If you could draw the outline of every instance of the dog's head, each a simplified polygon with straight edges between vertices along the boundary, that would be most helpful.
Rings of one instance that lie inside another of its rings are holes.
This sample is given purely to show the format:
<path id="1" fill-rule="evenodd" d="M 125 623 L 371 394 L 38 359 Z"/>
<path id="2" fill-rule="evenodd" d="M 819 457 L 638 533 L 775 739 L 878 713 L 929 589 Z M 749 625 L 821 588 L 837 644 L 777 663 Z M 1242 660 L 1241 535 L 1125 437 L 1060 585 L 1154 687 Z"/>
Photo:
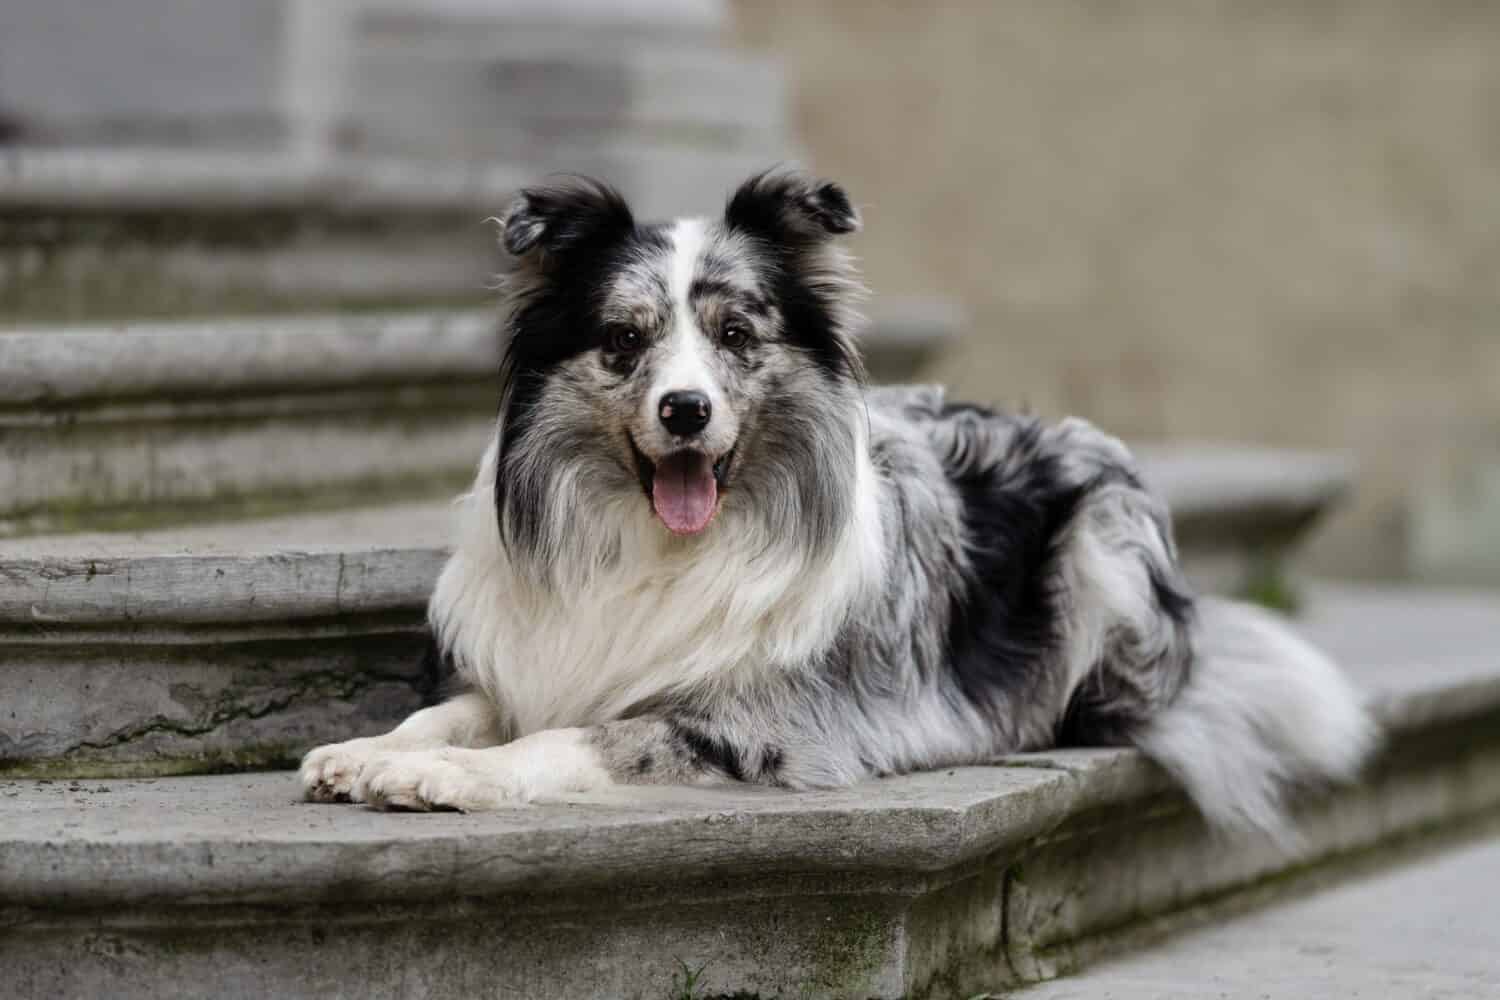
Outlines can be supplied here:
<path id="1" fill-rule="evenodd" d="M 849 417 L 857 402 L 863 371 L 852 338 L 860 286 L 835 237 L 857 230 L 860 220 L 842 187 L 789 172 L 771 172 L 751 178 L 732 195 L 721 218 L 689 218 L 661 224 L 640 224 L 619 193 L 586 179 L 522 191 L 501 220 L 503 248 L 514 258 L 507 282 L 507 348 L 495 494 L 502 538 L 509 549 L 544 558 L 565 557 L 563 538 L 573 531 L 609 548 L 608 530 L 636 519 L 655 520 L 655 530 L 686 538 L 712 533 L 737 516 L 772 531 L 811 531 L 818 542 L 839 531 L 849 500 L 829 479 L 850 473 L 856 436 Z"/>

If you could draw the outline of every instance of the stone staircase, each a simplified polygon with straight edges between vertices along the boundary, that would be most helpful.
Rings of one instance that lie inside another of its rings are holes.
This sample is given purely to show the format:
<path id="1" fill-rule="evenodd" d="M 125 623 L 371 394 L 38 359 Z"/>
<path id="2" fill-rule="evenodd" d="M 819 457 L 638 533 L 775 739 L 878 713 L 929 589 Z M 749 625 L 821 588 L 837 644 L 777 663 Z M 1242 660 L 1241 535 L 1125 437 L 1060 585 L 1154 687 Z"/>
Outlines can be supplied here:
<path id="1" fill-rule="evenodd" d="M 1041 754 L 826 793 L 790 795 L 754 789 L 652 789 L 482 816 L 403 816 L 300 803 L 291 764 L 312 743 L 382 730 L 411 710 L 429 688 L 419 669 L 423 602 L 444 556 L 450 495 L 467 477 L 492 421 L 496 343 L 485 311 L 451 304 L 417 311 L 126 320 L 114 326 L 21 322 L 0 338 L 0 620 L 0 914 L 0 958 L 19 996 L 428 996 L 961 996 L 1055 976 L 1240 900 L 1270 895 L 1282 876 L 1482 816 L 1500 806 L 1500 669 L 1488 653 L 1500 616 L 1481 599 L 1308 588 L 1308 626 L 1364 680 L 1393 736 L 1367 783 L 1309 806 L 1305 837 L 1289 855 L 1264 844 L 1226 845 L 1211 837 L 1164 778 L 1131 751 Z M 1184 557 L 1207 582 L 1226 565 L 1282 558 L 1347 485 L 1349 469 L 1334 459 L 1232 449 L 1143 448 L 1148 477 L 1181 513 Z M 962 324 L 949 306 L 898 302 L 876 307 L 867 340 L 878 369 L 898 376 Z"/>
<path id="2" fill-rule="evenodd" d="M 482 218 L 518 181 L 508 170 L 443 174 L 402 161 L 343 159 L 334 167 L 206 153 L 105 155 L 12 152 L 0 173 L 0 309 L 0 811 L 0 958 L 19 996 L 403 996 L 456 995 L 646 997 L 673 995 L 947 996 L 1050 976 L 1122 941 L 1123 927 L 1166 926 L 1207 900 L 1311 863 L 1488 808 L 1491 746 L 1441 744 L 1432 733 L 1491 711 L 1489 687 L 1454 705 L 1452 677 L 1390 695 L 1390 718 L 1411 730 L 1423 769 L 1389 764 L 1378 782 L 1324 807 L 1302 852 L 1287 859 L 1264 846 L 1222 855 L 1161 777 L 1131 753 L 1055 754 L 811 795 L 670 789 L 486 816 L 401 817 L 299 804 L 290 766 L 311 744 L 384 730 L 419 704 L 431 682 L 420 673 L 423 603 L 444 556 L 449 507 L 492 429 L 499 347 L 485 298 Z M 1184 558 L 1206 585 L 1235 589 L 1252 569 L 1280 563 L 1348 485 L 1348 467 L 1323 457 L 1234 449 L 1144 449 L 1148 476 L 1181 512 Z M 864 343 L 877 379 L 907 378 L 965 322 L 948 303 L 876 300 Z"/>
<path id="3" fill-rule="evenodd" d="M 686 995 L 952 996 L 1050 976 L 1283 872 L 1481 812 L 1496 802 L 1489 726 L 1497 703 L 1488 673 L 1371 674 L 1401 747 L 1371 784 L 1318 807 L 1298 854 L 1217 848 L 1173 790 L 1134 754 L 1111 751 L 1045 755 L 818 794 L 667 789 L 485 816 L 405 817 L 299 804 L 290 765 L 312 744 L 389 728 L 430 690 L 419 669 L 423 603 L 445 554 L 450 496 L 465 483 L 492 424 L 498 347 L 490 313 L 435 289 L 424 308 L 307 311 L 325 299 L 296 297 L 238 318 L 196 315 L 213 296 L 166 298 L 133 313 L 110 287 L 83 281 L 65 287 L 78 315 L 124 313 L 110 325 L 18 310 L 0 337 L 0 715 L 0 908 L 0 956 L 20 996 L 387 996 L 456 995 L 645 997 Z M 1144 449 L 1147 475 L 1182 514 L 1184 556 L 1206 582 L 1233 586 L 1244 566 L 1282 559 L 1346 487 L 1350 470 L 1333 459 L 1237 449 Z M 963 326 L 961 314 L 943 303 L 876 302 L 865 342 L 878 377 L 903 377 Z M 96 198 L 99 218 L 161 200 L 131 188 Z M 205 219 L 233 204 L 217 178 L 200 192 Z M 1313 621 L 1336 621 L 1343 597 L 1315 603 Z M 1331 630 L 1336 642 L 1365 629 L 1361 611 Z"/>
<path id="4" fill-rule="evenodd" d="M 438 163 L 389 156 L 355 155 L 307 159 L 288 154 L 184 150 L 64 150 L 0 147 L 0 312 L 11 321 L 88 321 L 329 309 L 360 310 L 483 304 L 496 266 L 494 225 L 484 221 L 502 210 L 516 189 L 557 169 L 508 160 Z M 714 212 L 738 181 L 786 155 L 762 151 L 610 147 L 570 161 L 570 170 L 611 179 L 644 217 Z"/>
<path id="5" fill-rule="evenodd" d="M 348 100 L 334 108 L 286 96 L 238 61 L 233 95 L 173 89 L 187 103 L 132 125 L 131 135 L 194 134 L 189 148 L 100 149 L 90 144 L 134 107 L 128 72 L 99 105 L 32 119 L 25 88 L 6 94 L 28 146 L 0 149 L 0 915 L 0 963 L 13 996 L 421 997 L 963 996 L 1054 976 L 1236 900 L 1260 898 L 1288 875 L 1500 809 L 1500 669 L 1489 653 L 1500 614 L 1474 597 L 1305 588 L 1307 626 L 1361 676 L 1393 735 L 1367 783 L 1309 806 L 1305 839 L 1291 851 L 1214 841 L 1160 774 L 1131 752 L 1076 750 L 797 796 L 754 789 L 652 789 L 486 815 L 403 816 L 300 803 L 291 765 L 312 744 L 387 729 L 431 691 L 420 669 L 424 601 L 445 554 L 451 496 L 465 484 L 493 423 L 499 350 L 488 300 L 493 215 L 518 185 L 560 166 L 616 181 L 647 215 L 714 210 L 734 181 L 788 152 L 780 78 L 771 66 L 723 50 L 724 4 L 702 0 L 616 5 L 589 0 L 443 0 L 417 10 L 392 0 L 286 5 L 340 41 L 288 59 L 299 74 L 337 71 Z M 1232 591 L 1283 577 L 1300 541 L 1347 489 L 1353 472 L 1341 458 L 1219 446 L 1141 448 L 1148 478 L 1173 504 L 1188 570 L 1204 588 Z M 908 378 L 966 324 L 948 302 L 875 300 L 863 345 L 877 380 Z M 91 19 L 70 60 L 107 60 L 141 19 L 120 6 Z M 0 56 L 47 25 L 20 7 L 0 13 Z M 240 149 L 231 121 L 278 142 Z M 279 0 L 245 0 L 256 18 L 278 16 Z M 208 38 L 222 13 L 200 4 Z M 233 43 L 279 45 L 274 31 Z"/>
<path id="6" fill-rule="evenodd" d="M 1290 874 L 1376 856 L 1390 845 L 1486 817 L 1500 806 L 1500 665 L 1489 655 L 1500 612 L 1479 598 L 1307 587 L 1307 626 L 1360 676 L 1392 733 L 1391 745 L 1363 785 L 1308 805 L 1303 839 L 1291 850 L 1216 841 L 1162 776 L 1131 751 L 1070 751 L 871 783 L 847 791 L 791 795 L 756 789 L 645 789 L 487 815 L 406 816 L 300 803 L 291 765 L 310 744 L 385 729 L 419 703 L 430 683 L 419 671 L 423 602 L 444 556 L 451 494 L 467 476 L 492 421 L 496 343 L 484 311 L 454 306 L 418 311 L 127 321 L 115 327 L 28 323 L 0 334 L 0 472 L 12 487 L 0 502 L 0 810 L 0 959 L 18 996 L 436 996 L 597 997 L 740 996 L 959 997 L 1052 977 L 1276 891 Z M 1201 578 L 1286 555 L 1348 483 L 1340 461 L 1241 449 L 1143 448 L 1147 476 L 1181 513 L 1184 556 Z M 868 344 L 894 374 L 959 326 L 953 309 L 910 302 L 876 309 Z"/>
<path id="7" fill-rule="evenodd" d="M 1491 653 L 1500 615 L 1492 601 L 1453 595 L 1311 588 L 1307 623 L 1313 635 L 1343 657 L 1370 691 L 1391 742 L 1361 785 L 1307 804 L 1300 842 L 1286 850 L 1213 838 L 1161 775 L 1131 751 L 1065 751 L 870 783 L 846 791 L 790 794 L 766 790 L 641 788 L 489 814 L 381 814 L 351 806 L 301 804 L 292 773 L 149 779 L 0 780 L 0 899 L 7 922 L 0 953 L 13 996 L 393 997 L 442 996 L 669 998 L 692 996 L 968 997 L 1046 978 L 1275 896 L 1309 872 L 1380 864 L 1381 853 L 1432 833 L 1487 820 L 1500 808 L 1500 666 Z"/>

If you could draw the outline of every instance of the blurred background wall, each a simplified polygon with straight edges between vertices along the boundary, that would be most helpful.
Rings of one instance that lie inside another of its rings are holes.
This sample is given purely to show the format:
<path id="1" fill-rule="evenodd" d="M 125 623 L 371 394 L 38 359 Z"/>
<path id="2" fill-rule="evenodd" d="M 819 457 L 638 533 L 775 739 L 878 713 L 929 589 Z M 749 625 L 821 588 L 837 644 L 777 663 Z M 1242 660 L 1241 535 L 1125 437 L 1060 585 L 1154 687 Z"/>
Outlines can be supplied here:
<path id="1" fill-rule="evenodd" d="M 874 3 L 857 0 L 736 0 L 737 36 L 749 49 L 777 54 L 788 69 L 794 128 L 815 166 L 846 181 L 866 211 L 867 230 L 857 242 L 872 284 L 882 292 L 943 293 L 967 304 L 972 331 L 924 373 L 970 395 L 1088 416 L 1134 439 L 1230 440 L 1354 449 L 1361 469 L 1352 508 L 1331 522 L 1311 554 L 1319 568 L 1357 574 L 1500 580 L 1500 4 L 1470 0 L 1152 0 L 1031 0 Z"/>
<path id="2" fill-rule="evenodd" d="M 1500 3 L 1465 0 L 1008 0 L 1004 2 L 787 0 L 0 0 L 0 314 L 7 322 L 481 301 L 491 235 L 478 224 L 516 184 L 562 169 L 595 173 L 619 183 L 649 213 L 709 210 L 750 169 L 792 156 L 847 183 L 866 213 L 867 231 L 856 240 L 879 303 L 935 297 L 956 303 L 968 323 L 917 370 L 966 396 L 1090 417 L 1133 441 L 1243 442 L 1353 451 L 1360 465 L 1353 505 L 1322 531 L 1309 557 L 1316 569 L 1350 575 L 1500 582 Z"/>

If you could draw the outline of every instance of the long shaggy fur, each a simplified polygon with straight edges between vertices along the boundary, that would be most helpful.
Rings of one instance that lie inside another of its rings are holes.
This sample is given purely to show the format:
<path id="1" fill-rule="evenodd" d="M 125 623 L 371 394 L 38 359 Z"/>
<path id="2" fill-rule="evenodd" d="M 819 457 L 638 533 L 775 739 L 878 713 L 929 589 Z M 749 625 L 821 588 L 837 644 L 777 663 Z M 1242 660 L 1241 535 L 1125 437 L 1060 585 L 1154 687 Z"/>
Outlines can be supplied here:
<path id="1" fill-rule="evenodd" d="M 1177 777 L 1211 820 L 1225 826 L 1279 830 L 1293 788 L 1353 776 L 1375 737 L 1355 692 L 1324 659 L 1263 612 L 1193 597 L 1176 564 L 1168 514 L 1119 442 L 1079 419 L 1057 424 L 948 401 L 937 387 L 867 389 L 854 340 L 861 287 L 836 239 L 860 220 L 842 188 L 789 172 L 755 176 L 731 197 L 723 217 L 641 225 L 617 193 L 588 180 L 525 191 L 504 216 L 502 241 L 515 260 L 506 285 L 506 356 L 497 433 L 459 510 L 459 539 L 430 602 L 436 656 L 469 692 L 418 714 L 389 735 L 315 750 L 303 765 L 308 796 L 407 807 L 481 808 L 617 783 L 739 781 L 795 788 L 823 787 L 1067 744 L 1137 745 Z M 683 524 L 668 493 L 677 488 L 714 501 L 711 521 Z M 701 428 L 672 420 L 673 399 L 697 399 Z"/>

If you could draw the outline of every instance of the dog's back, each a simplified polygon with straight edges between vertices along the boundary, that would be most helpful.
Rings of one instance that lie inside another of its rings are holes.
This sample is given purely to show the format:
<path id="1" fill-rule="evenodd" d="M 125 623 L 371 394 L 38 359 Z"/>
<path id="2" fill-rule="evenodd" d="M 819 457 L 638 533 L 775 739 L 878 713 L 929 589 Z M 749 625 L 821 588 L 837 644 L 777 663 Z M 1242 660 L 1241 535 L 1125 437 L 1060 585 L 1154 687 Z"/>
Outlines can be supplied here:
<path id="1" fill-rule="evenodd" d="M 880 389 L 870 394 L 871 406 L 887 420 L 915 425 L 942 461 L 944 486 L 888 484 L 904 508 L 913 490 L 949 489 L 959 499 L 961 514 L 952 529 L 953 600 L 945 653 L 952 682 L 967 700 L 986 706 L 1005 749 L 1033 749 L 1053 745 L 1138 745 L 1181 780 L 1210 818 L 1224 826 L 1282 830 L 1285 795 L 1300 783 L 1351 778 L 1374 741 L 1374 728 L 1342 674 L 1272 615 L 1230 601 L 1194 598 L 1179 569 L 1167 509 L 1142 481 L 1125 446 L 1082 420 L 1055 423 L 946 401 L 938 387 Z"/>

